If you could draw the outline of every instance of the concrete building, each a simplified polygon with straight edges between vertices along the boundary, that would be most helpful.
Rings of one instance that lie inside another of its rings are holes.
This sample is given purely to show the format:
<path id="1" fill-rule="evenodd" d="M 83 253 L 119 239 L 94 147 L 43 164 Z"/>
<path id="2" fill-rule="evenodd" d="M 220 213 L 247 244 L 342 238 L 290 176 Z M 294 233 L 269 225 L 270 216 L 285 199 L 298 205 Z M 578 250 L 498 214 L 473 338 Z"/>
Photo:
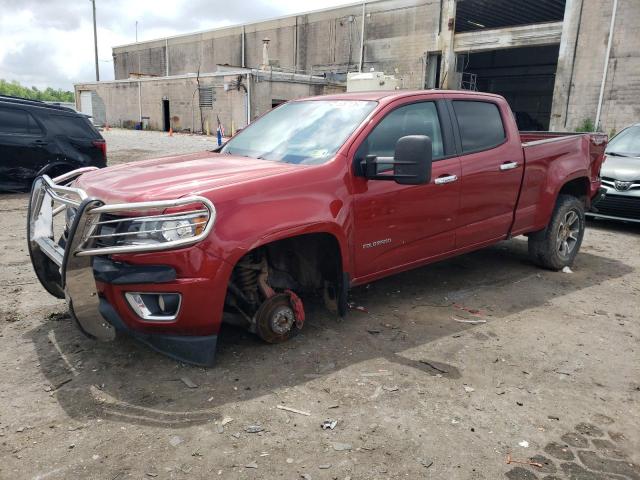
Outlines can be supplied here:
<path id="1" fill-rule="evenodd" d="M 140 123 L 144 129 L 202 132 L 215 132 L 219 118 L 228 136 L 234 128 L 244 128 L 248 122 L 281 103 L 296 98 L 342 92 L 345 88 L 322 77 L 256 69 L 215 67 L 216 72 L 196 74 L 192 73 L 159 77 L 139 75 L 134 78 L 103 82 L 84 83 L 75 85 L 78 109 L 92 116 L 95 124 L 132 128 Z"/>
<path id="2" fill-rule="evenodd" d="M 219 29 L 115 47 L 113 51 L 116 87 L 107 87 L 112 91 L 126 85 L 143 85 L 143 91 L 153 82 L 174 86 L 181 92 L 158 89 L 142 110 L 155 128 L 165 95 L 171 104 L 188 101 L 193 91 L 193 72 L 216 72 L 217 65 L 238 65 L 241 72 L 252 67 L 250 78 L 256 79 L 288 74 L 321 92 L 339 88 L 334 82 L 344 82 L 349 72 L 375 70 L 394 75 L 402 88 L 462 88 L 482 90 L 504 95 L 510 103 L 522 129 L 574 130 L 584 124 L 598 122 L 602 131 L 618 130 L 640 118 L 640 1 L 633 0 L 373 0 L 341 7 Z M 254 89 L 249 101 L 257 110 L 249 113 L 251 119 L 277 100 L 295 98 L 306 89 L 294 82 L 276 92 Z M 76 85 L 79 100 L 84 93 L 87 104 L 106 100 L 99 84 Z M 116 99 L 107 101 L 106 118 L 118 118 L 123 115 L 110 113 L 120 102 Z M 216 93 L 228 83 L 222 73 L 205 74 L 218 79 Z M 263 59 L 263 38 L 270 38 L 268 62 Z M 134 81 L 137 76 L 156 76 L 154 80 Z M 219 111 L 226 121 L 237 113 Z M 181 115 L 181 126 L 199 128 L 187 123 Z"/>

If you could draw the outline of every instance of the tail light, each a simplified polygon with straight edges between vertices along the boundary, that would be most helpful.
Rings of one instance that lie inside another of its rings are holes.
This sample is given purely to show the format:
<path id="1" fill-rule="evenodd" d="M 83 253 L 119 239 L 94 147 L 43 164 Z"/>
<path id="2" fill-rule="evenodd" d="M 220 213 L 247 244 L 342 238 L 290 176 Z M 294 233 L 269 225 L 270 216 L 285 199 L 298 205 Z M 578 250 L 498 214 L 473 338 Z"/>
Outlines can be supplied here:
<path id="1" fill-rule="evenodd" d="M 94 147 L 98 148 L 102 153 L 104 158 L 106 159 L 107 153 L 107 146 L 105 141 L 103 140 L 94 140 L 92 143 Z"/>

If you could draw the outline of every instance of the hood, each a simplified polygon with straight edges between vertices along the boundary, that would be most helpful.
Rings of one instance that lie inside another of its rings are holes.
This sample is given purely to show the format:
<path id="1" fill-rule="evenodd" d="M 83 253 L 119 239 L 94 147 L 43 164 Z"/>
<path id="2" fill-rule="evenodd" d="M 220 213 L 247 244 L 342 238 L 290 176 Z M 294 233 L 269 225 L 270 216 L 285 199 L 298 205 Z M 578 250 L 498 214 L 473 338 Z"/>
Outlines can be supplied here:
<path id="1" fill-rule="evenodd" d="M 299 168 L 291 164 L 209 152 L 198 153 L 123 164 L 98 170 L 84 174 L 77 180 L 77 186 L 85 190 L 89 196 L 97 197 L 106 203 L 134 202 L 173 199 L 192 194 L 203 194 L 224 186 L 280 174 Z"/>
<path id="2" fill-rule="evenodd" d="M 640 180 L 640 157 L 623 157 L 608 155 L 606 155 L 604 163 L 601 169 L 601 176 L 623 181 L 631 181 Z"/>

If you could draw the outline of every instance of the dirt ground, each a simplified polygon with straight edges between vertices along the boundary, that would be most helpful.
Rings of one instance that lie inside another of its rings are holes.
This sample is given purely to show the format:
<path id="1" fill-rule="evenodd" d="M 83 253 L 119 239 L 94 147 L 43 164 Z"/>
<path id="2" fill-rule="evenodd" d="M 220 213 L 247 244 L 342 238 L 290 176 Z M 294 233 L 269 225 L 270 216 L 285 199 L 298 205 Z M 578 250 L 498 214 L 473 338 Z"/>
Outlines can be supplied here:
<path id="1" fill-rule="evenodd" d="M 182 365 L 128 339 L 99 344 L 82 336 L 65 314 L 65 304 L 44 292 L 31 269 L 25 242 L 26 195 L 0 195 L 0 398 L 0 478 L 5 479 L 318 479 L 627 479 L 640 479 L 640 226 L 590 221 L 583 247 L 570 274 L 539 270 L 527 260 L 525 239 L 520 238 L 480 251 L 353 289 L 352 301 L 366 310 L 353 309 L 342 322 L 325 312 L 319 303 L 307 302 L 308 315 L 304 330 L 287 344 L 267 345 L 248 333 L 226 326 L 219 340 L 216 367 L 205 369 Z M 196 150 L 215 143 L 213 139 L 156 133 L 105 131 L 112 162 Z M 324 420 L 338 421 L 333 429 L 320 428 Z"/>

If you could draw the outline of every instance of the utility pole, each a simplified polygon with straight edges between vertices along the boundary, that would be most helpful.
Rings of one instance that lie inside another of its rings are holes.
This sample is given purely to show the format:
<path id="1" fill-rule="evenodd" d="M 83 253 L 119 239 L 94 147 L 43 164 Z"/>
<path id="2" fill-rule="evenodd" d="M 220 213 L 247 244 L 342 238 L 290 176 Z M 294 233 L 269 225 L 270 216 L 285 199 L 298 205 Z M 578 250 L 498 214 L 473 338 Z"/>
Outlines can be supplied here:
<path id="1" fill-rule="evenodd" d="M 138 41 L 138 22 L 136 19 L 135 24 L 135 38 L 136 44 Z"/>
<path id="2" fill-rule="evenodd" d="M 96 81 L 99 81 L 99 75 L 98 52 L 97 38 L 96 17 L 96 11 L 95 0 L 89 0 L 92 2 L 93 16 L 94 41 L 95 61 Z"/>

